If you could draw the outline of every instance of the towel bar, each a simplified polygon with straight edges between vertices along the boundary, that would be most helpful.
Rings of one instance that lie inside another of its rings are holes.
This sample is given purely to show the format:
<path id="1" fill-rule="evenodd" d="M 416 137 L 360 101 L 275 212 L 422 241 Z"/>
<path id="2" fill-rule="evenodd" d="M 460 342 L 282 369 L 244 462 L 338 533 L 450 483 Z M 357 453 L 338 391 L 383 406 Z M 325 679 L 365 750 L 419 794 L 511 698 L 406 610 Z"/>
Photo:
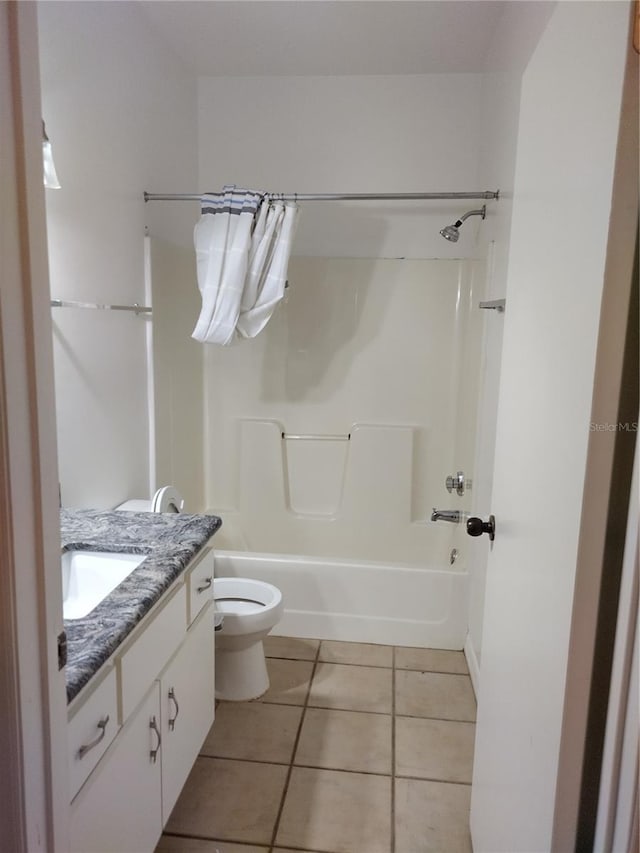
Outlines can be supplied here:
<path id="1" fill-rule="evenodd" d="M 282 431 L 281 436 L 283 440 L 315 440 L 338 441 L 349 441 L 351 437 L 350 434 L 289 434 Z"/>

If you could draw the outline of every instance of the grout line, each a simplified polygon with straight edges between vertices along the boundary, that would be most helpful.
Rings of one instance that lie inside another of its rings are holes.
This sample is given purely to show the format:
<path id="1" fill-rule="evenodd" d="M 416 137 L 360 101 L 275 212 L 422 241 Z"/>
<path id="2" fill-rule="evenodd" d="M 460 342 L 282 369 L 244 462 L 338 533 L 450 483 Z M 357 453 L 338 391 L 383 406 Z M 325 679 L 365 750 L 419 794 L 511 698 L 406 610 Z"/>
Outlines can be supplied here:
<path id="1" fill-rule="evenodd" d="M 225 838 L 225 839 L 202 835 L 163 831 L 162 835 L 170 837 L 208 841 L 218 844 L 226 844 L 253 845 L 268 852 L 270 848 L 268 842 L 249 842 L 245 840 L 237 840 Z"/>
<path id="2" fill-rule="evenodd" d="M 317 668 L 320 651 L 321 643 L 319 643 L 308 684 L 304 702 L 302 706 L 302 712 L 297 730 L 284 787 L 272 834 L 270 845 L 271 852 L 275 845 L 281 819 L 293 769 L 295 756 L 297 749 L 307 708 L 314 676 Z"/>
<path id="3" fill-rule="evenodd" d="M 401 672 L 415 672 L 435 674 L 464 676 L 470 678 L 469 672 L 463 672 L 451 670 L 437 669 L 430 669 L 423 667 L 411 667 L 397 666 L 397 670 Z M 318 662 L 342 666 L 351 666 L 372 668 L 379 669 L 392 669 L 394 664 L 388 666 L 384 665 L 368 663 L 362 663 L 343 661 L 319 659 Z M 285 657 L 273 655 L 265 655 L 266 659 L 283 660 L 312 663 L 313 661 L 308 658 L 301 658 Z M 392 651 L 395 659 L 395 648 Z"/>
<path id="4" fill-rule="evenodd" d="M 396 649 L 394 645 L 392 648 L 392 703 L 391 726 L 391 783 L 390 806 L 390 853 L 395 853 L 395 790 L 396 768 Z"/>
<path id="5" fill-rule="evenodd" d="M 476 725 L 476 720 L 471 720 L 438 716 L 409 714 L 398 714 L 398 717 L 402 718 L 424 720 L 436 720 L 449 722 L 468 723 L 466 724 Z"/>
<path id="6" fill-rule="evenodd" d="M 295 768 L 327 771 L 333 773 L 343 773 L 361 775 L 373 776 L 381 778 L 390 778 L 393 774 L 364 770 L 360 770 L 318 765 L 308 764 L 294 764 Z"/>
<path id="7" fill-rule="evenodd" d="M 345 708 L 337 706 L 324 706 L 311 704 L 308 702 L 295 705 L 288 703 L 271 701 L 267 702 L 261 702 L 262 705 L 275 705 L 279 707 L 302 708 L 314 710 L 337 711 L 348 713 L 352 713 L 365 714 L 375 716 L 391 716 L 391 711 L 386 712 L 382 711 L 363 710 L 352 708 Z"/>
<path id="8" fill-rule="evenodd" d="M 297 768 L 317 770 L 325 770 L 333 772 L 340 772 L 352 774 L 367 775 L 383 778 L 387 778 L 393 774 L 366 770 L 349 769 L 342 767 L 337 767 L 308 764 L 298 764 L 294 762 L 277 761 L 228 756 L 199 754 L 199 757 L 213 760 L 230 761 L 252 764 L 283 766 L 292 766 Z M 296 738 L 293 755 L 297 746 L 298 738 Z"/>
<path id="9" fill-rule="evenodd" d="M 390 670 L 393 665 L 384 665 L 368 663 L 359 663 L 346 661 L 318 659 L 318 663 L 340 666 L 350 666 Z M 265 656 L 269 659 L 280 660 L 287 660 L 299 662 L 313 662 L 309 659 L 283 658 L 284 657 Z"/>
<path id="10" fill-rule="evenodd" d="M 439 784 L 445 784 L 462 785 L 471 788 L 472 782 L 459 781 L 434 777 L 417 776 L 404 774 L 398 774 L 397 778 L 404 780 L 414 781 L 435 782 Z"/>
<path id="11" fill-rule="evenodd" d="M 462 676 L 470 678 L 469 672 L 463 672 L 439 669 L 435 670 L 422 667 L 400 667 L 402 666 L 396 668 L 400 672 L 418 672 L 424 674 L 431 674 L 454 675 Z"/>

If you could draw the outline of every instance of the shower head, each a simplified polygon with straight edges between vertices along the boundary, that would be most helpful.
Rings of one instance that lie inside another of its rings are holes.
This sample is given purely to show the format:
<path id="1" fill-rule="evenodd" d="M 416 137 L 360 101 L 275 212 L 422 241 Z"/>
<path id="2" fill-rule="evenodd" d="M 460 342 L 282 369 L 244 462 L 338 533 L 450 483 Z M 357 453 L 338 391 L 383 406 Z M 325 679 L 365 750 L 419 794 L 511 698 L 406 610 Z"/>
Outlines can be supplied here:
<path id="1" fill-rule="evenodd" d="M 459 219 L 455 224 L 449 225 L 442 229 L 440 233 L 444 238 L 451 242 L 457 242 L 459 238 L 459 226 L 463 223 Z"/>
<path id="2" fill-rule="evenodd" d="M 468 217 L 475 215 L 480 215 L 484 221 L 486 214 L 486 204 L 481 209 L 473 210 L 466 213 L 454 223 L 445 227 L 440 230 L 440 234 L 446 239 L 451 242 L 457 242 L 460 236 L 459 231 L 460 227 Z"/>

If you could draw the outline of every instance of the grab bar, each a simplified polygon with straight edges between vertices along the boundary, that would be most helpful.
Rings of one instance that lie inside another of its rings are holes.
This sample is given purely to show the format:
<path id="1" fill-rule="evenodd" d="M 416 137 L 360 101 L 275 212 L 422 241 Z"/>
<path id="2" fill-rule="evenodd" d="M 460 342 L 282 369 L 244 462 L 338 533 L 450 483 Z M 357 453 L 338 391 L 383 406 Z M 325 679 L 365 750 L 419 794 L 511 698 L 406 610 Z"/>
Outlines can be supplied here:
<path id="1" fill-rule="evenodd" d="M 352 435 L 348 434 L 289 434 L 282 432 L 280 437 L 284 440 L 321 440 L 332 441 L 349 441 Z"/>
<path id="2" fill-rule="evenodd" d="M 147 306 L 142 306 L 136 303 L 132 305 L 107 304 L 89 303 L 85 302 L 56 299 L 51 299 L 50 304 L 52 308 L 74 308 L 121 311 L 131 311 L 137 314 L 152 314 L 152 308 Z"/>
<path id="3" fill-rule="evenodd" d="M 506 308 L 506 298 L 489 301 L 479 302 L 479 308 L 484 309 L 490 309 L 495 310 L 499 313 L 504 313 Z"/>

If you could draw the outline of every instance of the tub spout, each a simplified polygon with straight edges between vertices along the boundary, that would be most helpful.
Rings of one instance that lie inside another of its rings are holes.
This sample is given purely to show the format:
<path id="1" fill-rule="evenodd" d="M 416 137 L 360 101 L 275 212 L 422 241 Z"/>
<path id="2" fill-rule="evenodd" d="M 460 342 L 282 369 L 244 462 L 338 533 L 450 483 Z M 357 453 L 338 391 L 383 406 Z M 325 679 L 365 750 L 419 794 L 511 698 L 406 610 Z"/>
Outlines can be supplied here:
<path id="1" fill-rule="evenodd" d="M 430 520 L 434 522 L 440 520 L 446 521 L 454 523 L 459 523 L 461 520 L 461 512 L 458 510 L 440 510 L 433 508 Z"/>

